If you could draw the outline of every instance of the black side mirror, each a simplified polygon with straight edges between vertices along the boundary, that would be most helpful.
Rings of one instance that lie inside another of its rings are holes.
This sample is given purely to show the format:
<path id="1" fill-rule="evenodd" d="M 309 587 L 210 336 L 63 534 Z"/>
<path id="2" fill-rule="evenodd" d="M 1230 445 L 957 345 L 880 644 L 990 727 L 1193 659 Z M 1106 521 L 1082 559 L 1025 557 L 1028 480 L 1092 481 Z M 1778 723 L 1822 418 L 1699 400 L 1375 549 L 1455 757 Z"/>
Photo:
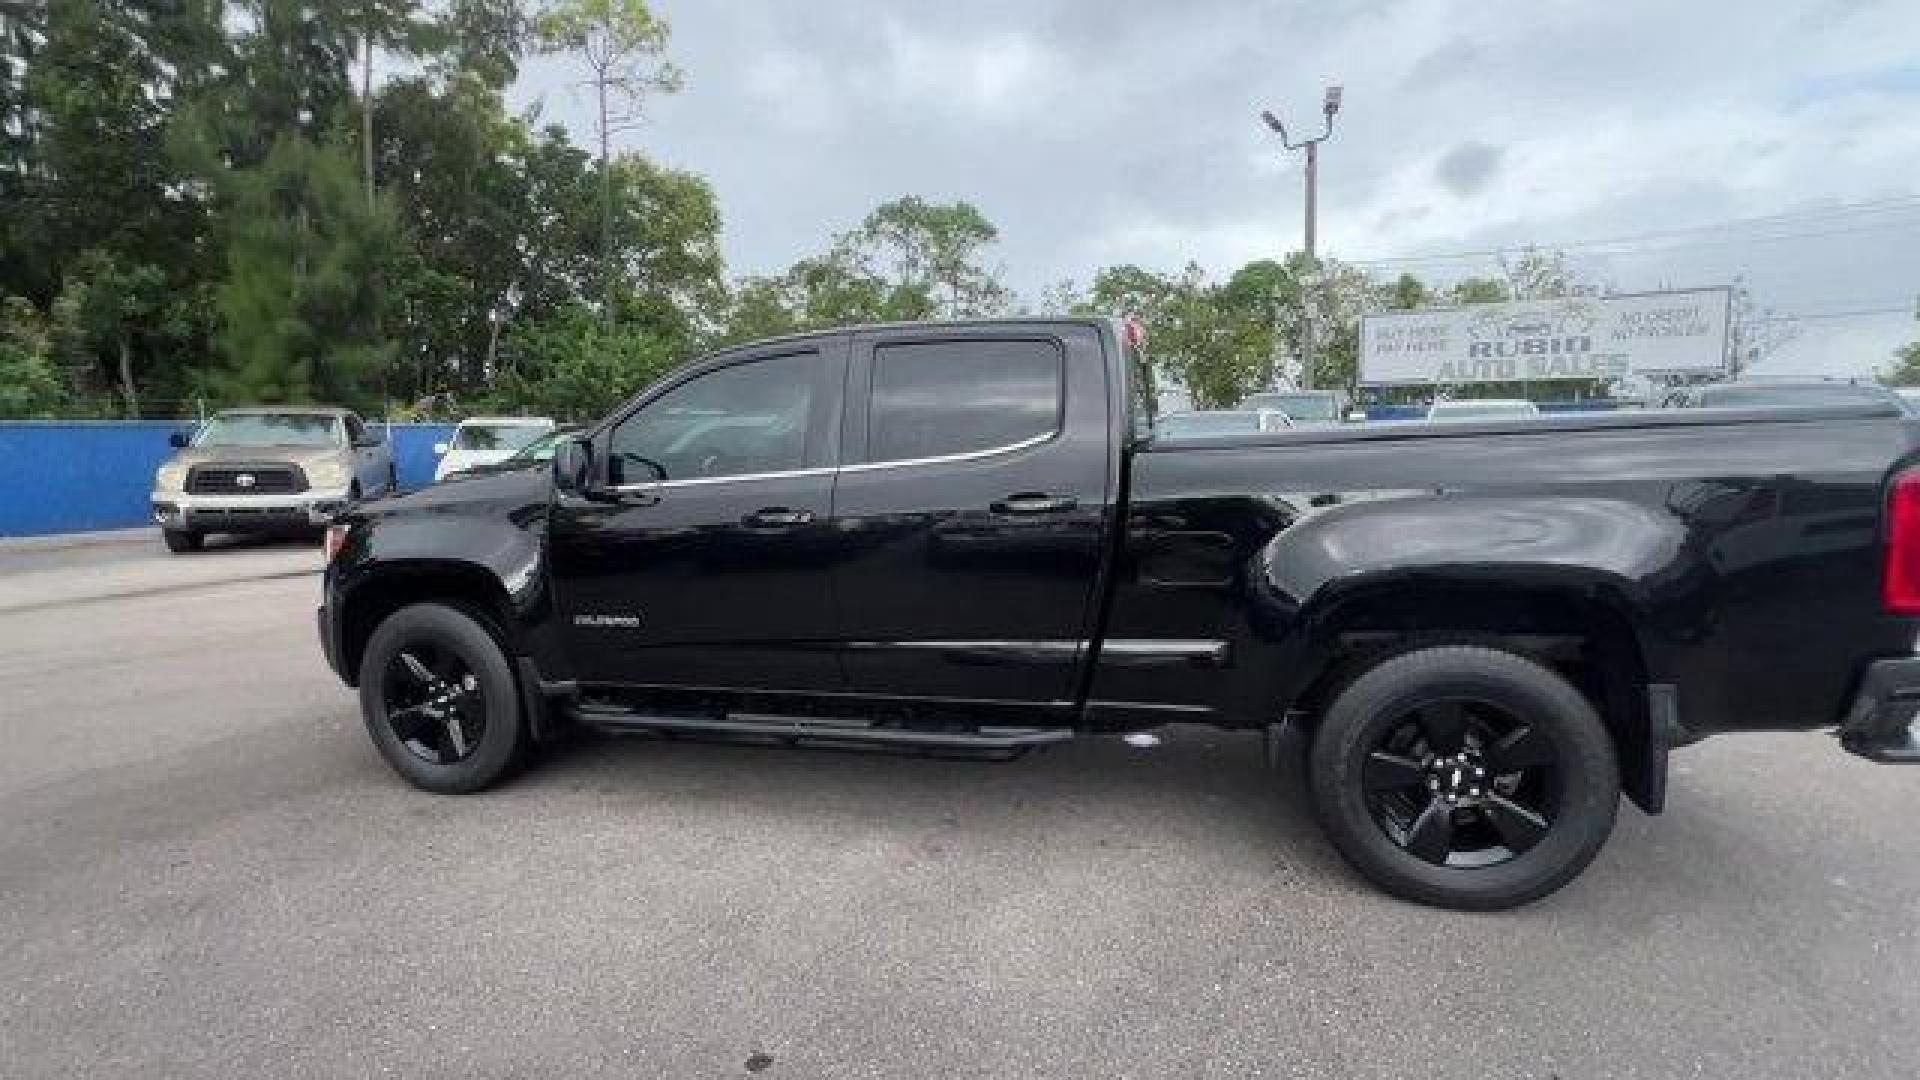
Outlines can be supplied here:
<path id="1" fill-rule="evenodd" d="M 175 449 L 182 449 L 187 447 L 191 444 L 192 432 L 184 430 L 175 430 L 169 434 L 169 446 Z"/>
<path id="2" fill-rule="evenodd" d="M 556 490 L 564 494 L 579 495 L 589 495 L 592 482 L 592 460 L 591 447 L 587 440 L 579 438 L 563 439 L 556 444 L 552 460 L 552 475 Z"/>

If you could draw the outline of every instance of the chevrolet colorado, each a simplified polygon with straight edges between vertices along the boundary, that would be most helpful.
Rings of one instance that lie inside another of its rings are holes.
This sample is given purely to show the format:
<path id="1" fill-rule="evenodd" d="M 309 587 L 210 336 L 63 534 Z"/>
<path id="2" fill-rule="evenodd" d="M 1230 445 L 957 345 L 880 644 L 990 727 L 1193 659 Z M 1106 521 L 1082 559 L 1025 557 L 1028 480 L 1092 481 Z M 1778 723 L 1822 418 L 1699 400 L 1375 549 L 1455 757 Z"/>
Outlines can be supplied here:
<path id="1" fill-rule="evenodd" d="M 1843 747 L 1874 760 L 1920 760 L 1913 717 L 1920 700 L 1920 428 L 1889 403 L 1746 412 L 1707 409 L 1318 427 L 1204 440 L 1155 437 L 1139 353 L 1122 323 L 1094 318 L 869 327 L 792 337 L 731 349 L 681 368 L 557 450 L 551 468 L 507 472 L 348 509 L 330 533 L 319 631 L 329 663 L 358 694 L 371 739 L 399 774 L 434 792 L 472 792 L 508 775 L 556 725 L 998 752 L 1175 722 L 1305 730 L 1312 800 L 1332 842 L 1351 864 L 1386 890 L 1420 902 L 1488 910 L 1537 899 L 1578 875 L 1609 836 L 1621 792 L 1652 814 L 1664 805 L 1669 750 L 1715 731 L 1837 727 Z"/>

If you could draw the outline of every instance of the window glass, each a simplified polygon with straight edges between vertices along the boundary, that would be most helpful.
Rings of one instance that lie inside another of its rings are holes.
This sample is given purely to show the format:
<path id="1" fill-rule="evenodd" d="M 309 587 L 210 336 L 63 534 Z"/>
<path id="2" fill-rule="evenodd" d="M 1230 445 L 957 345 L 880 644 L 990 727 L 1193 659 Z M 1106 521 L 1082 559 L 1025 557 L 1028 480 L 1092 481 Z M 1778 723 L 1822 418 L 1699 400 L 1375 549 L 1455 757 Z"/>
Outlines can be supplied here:
<path id="1" fill-rule="evenodd" d="M 609 479 L 614 484 L 644 483 L 660 479 L 681 480 L 785 471 L 809 467 L 808 429 L 820 380 L 819 354 L 805 353 L 756 360 L 719 369 L 679 385 L 621 422 L 610 438 Z"/>
<path id="2" fill-rule="evenodd" d="M 197 438 L 196 445 L 210 447 L 326 446 L 339 444 L 340 437 L 335 418 L 331 415 L 307 413 L 221 413 L 210 420 Z"/>
<path id="3" fill-rule="evenodd" d="M 546 433 L 548 429 L 542 425 L 463 425 L 456 432 L 455 446 L 461 449 L 482 452 L 517 451 Z"/>
<path id="4" fill-rule="evenodd" d="M 869 425 L 869 459 L 879 461 L 933 457 L 1002 447 L 1056 431 L 1062 389 L 1062 360 L 1058 347 L 1048 342 L 1008 340 L 973 340 L 884 345 L 875 350 Z"/>

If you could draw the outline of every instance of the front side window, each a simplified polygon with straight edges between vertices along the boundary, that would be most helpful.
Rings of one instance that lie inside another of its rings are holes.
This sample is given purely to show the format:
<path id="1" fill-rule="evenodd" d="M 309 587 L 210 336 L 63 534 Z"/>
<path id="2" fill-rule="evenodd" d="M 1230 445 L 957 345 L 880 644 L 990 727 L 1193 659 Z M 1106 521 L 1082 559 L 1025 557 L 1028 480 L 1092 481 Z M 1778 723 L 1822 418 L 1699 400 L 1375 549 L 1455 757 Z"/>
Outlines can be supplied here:
<path id="1" fill-rule="evenodd" d="M 724 477 L 797 470 L 820 465 L 818 449 L 810 449 L 809 432 L 820 392 L 822 359 L 816 352 L 753 360 L 705 373 L 675 387 L 623 420 L 614 430 L 609 441 L 609 481 L 616 485 Z"/>
<path id="2" fill-rule="evenodd" d="M 868 432 L 870 461 L 882 462 L 935 457 L 1007 447 L 1057 430 L 1062 396 L 1062 354 L 1051 342 L 1014 340 L 975 340 L 910 343 L 879 346 L 874 353 Z"/>

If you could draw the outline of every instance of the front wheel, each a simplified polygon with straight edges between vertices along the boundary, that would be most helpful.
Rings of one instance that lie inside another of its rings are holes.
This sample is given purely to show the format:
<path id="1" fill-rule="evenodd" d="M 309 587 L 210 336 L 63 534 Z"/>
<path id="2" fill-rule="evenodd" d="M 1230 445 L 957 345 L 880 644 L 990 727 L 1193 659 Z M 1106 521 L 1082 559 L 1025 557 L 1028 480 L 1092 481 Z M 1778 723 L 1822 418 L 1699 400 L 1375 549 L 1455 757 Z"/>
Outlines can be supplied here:
<path id="1" fill-rule="evenodd" d="M 203 549 L 205 536 L 201 532 L 189 530 L 162 529 L 163 542 L 169 551 L 175 553 L 184 553 L 197 552 Z"/>
<path id="2" fill-rule="evenodd" d="M 424 603 L 400 609 L 380 624 L 369 641 L 360 668 L 360 698 L 364 718 L 373 742 L 391 766 L 411 783 L 426 790 L 450 794 L 478 791 L 509 775 L 523 761 L 528 737 L 515 678 L 502 647 L 490 632 L 466 612 L 444 604 Z"/>
<path id="3" fill-rule="evenodd" d="M 1316 733 L 1308 764 L 1316 809 L 1329 838 L 1347 861 L 1379 886 L 1405 899 L 1450 908 L 1492 910 L 1518 906 L 1551 893 L 1577 876 L 1596 855 L 1611 832 L 1620 790 L 1613 742 L 1589 701 L 1561 676 L 1529 658 L 1489 648 L 1448 645 L 1390 656 L 1352 681 L 1330 705 Z"/>

